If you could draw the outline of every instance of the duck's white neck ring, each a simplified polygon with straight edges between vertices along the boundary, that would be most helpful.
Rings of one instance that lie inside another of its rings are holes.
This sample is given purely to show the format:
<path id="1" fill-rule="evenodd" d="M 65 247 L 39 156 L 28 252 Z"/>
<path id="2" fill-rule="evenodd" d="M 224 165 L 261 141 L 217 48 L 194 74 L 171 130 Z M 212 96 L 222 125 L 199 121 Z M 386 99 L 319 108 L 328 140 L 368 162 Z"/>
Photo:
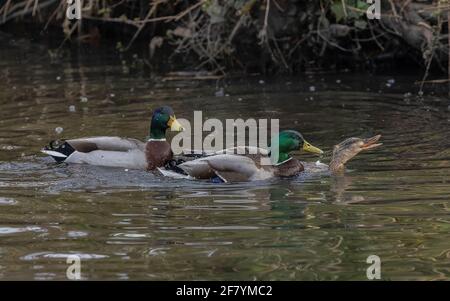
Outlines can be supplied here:
<path id="1" fill-rule="evenodd" d="M 147 142 L 158 141 L 166 141 L 166 138 L 157 139 L 153 138 L 151 138 L 147 140 Z"/>
<path id="2" fill-rule="evenodd" d="M 283 161 L 276 164 L 274 165 L 277 166 L 278 166 L 287 162 L 293 159 L 293 157 L 291 157 Z"/>

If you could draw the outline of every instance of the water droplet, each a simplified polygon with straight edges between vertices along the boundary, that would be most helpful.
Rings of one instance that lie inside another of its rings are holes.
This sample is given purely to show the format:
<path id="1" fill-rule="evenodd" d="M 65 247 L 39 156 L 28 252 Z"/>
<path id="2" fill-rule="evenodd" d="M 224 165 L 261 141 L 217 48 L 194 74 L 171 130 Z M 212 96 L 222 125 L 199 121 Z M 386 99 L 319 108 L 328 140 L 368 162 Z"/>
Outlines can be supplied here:
<path id="1" fill-rule="evenodd" d="M 80 99 L 80 101 L 84 103 L 88 102 L 88 98 L 85 96 L 81 96 Z"/>
<path id="2" fill-rule="evenodd" d="M 74 105 L 70 105 L 69 107 L 69 111 L 72 112 L 76 112 L 76 107 Z"/>
<path id="3" fill-rule="evenodd" d="M 259 80 L 259 84 L 264 84 L 266 82 L 263 80 Z"/>
<path id="4" fill-rule="evenodd" d="M 57 127 L 56 126 L 55 131 L 57 134 L 60 134 L 65 130 L 61 127 Z"/>
<path id="5" fill-rule="evenodd" d="M 315 92 L 316 90 L 315 86 L 310 86 L 309 89 L 310 92 Z"/>
<path id="6" fill-rule="evenodd" d="M 340 84 L 341 82 L 340 78 L 339 80 L 338 78 L 336 81 L 337 84 Z"/>
<path id="7" fill-rule="evenodd" d="M 61 78 L 62 77 L 58 76 L 56 78 L 57 81 L 61 80 Z"/>

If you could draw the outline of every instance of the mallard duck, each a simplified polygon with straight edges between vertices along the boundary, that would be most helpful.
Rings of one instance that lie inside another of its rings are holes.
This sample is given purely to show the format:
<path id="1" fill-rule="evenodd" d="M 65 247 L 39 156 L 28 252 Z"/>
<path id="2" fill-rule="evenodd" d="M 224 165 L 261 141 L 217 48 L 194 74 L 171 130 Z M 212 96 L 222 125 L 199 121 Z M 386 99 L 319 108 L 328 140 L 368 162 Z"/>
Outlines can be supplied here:
<path id="1" fill-rule="evenodd" d="M 340 143 L 334 146 L 333 151 L 332 158 L 329 166 L 329 170 L 334 173 L 343 172 L 345 169 L 345 164 L 351 159 L 362 151 L 365 151 L 376 148 L 382 145 L 382 143 L 377 143 L 381 137 L 381 135 L 377 135 L 370 138 L 362 139 L 364 138 L 356 138 L 354 137 L 346 139 Z"/>
<path id="2" fill-rule="evenodd" d="M 93 165 L 137 169 L 153 170 L 158 167 L 164 166 L 166 162 L 172 159 L 173 155 L 170 145 L 166 140 L 166 130 L 170 128 L 173 131 L 183 131 L 182 127 L 176 119 L 173 109 L 167 106 L 163 106 L 155 110 L 152 115 L 151 121 L 149 138 L 146 143 L 140 141 L 136 139 L 115 137 L 93 137 L 53 141 L 41 151 L 46 154 L 52 156 L 57 162 L 76 163 L 81 163 Z"/>
<path id="3" fill-rule="evenodd" d="M 321 155 L 323 151 L 307 142 L 299 132 L 292 130 L 287 130 L 279 133 L 278 138 L 278 152 L 275 154 L 273 149 L 268 150 L 255 147 L 239 147 L 231 148 L 210 154 L 205 154 L 200 158 L 178 164 L 172 168 L 179 173 L 184 173 L 192 177 L 200 179 L 211 179 L 218 176 L 223 182 L 228 182 L 262 180 L 274 177 L 289 177 L 296 176 L 304 170 L 303 164 L 298 160 L 290 155 L 291 152 L 301 150 Z M 169 174 L 163 169 L 159 170 L 164 174 Z"/>
<path id="4" fill-rule="evenodd" d="M 304 172 L 310 173 L 328 171 L 332 173 L 338 173 L 343 171 L 345 163 L 362 151 L 372 149 L 382 145 L 376 142 L 381 138 L 381 134 L 367 139 L 357 138 L 349 138 L 334 147 L 332 159 L 330 165 L 319 163 L 315 163 L 301 162 L 290 155 L 290 153 L 299 149 L 318 154 L 324 153 L 319 149 L 306 142 L 301 134 L 296 131 L 289 130 L 281 132 L 278 137 L 279 141 L 279 152 L 278 161 L 271 165 L 261 165 L 260 163 L 263 158 L 268 158 L 272 159 L 274 157 L 270 150 L 258 148 L 241 147 L 228 149 L 210 154 L 203 154 L 202 157 L 160 170 L 162 174 L 168 176 L 181 177 L 175 175 L 183 173 L 188 176 L 199 179 L 213 179 L 217 177 L 223 182 L 229 182 L 263 180 L 275 177 L 292 177 Z M 236 154 L 238 149 L 243 150 L 247 153 L 243 155 Z"/>

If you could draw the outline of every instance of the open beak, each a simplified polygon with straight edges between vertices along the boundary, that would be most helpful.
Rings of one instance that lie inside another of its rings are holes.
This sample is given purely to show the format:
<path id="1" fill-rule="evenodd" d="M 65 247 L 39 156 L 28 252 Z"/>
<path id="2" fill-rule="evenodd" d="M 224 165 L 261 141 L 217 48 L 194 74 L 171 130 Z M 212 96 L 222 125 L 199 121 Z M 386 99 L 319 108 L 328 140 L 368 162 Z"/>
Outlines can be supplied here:
<path id="1" fill-rule="evenodd" d="M 174 116 L 170 116 L 170 118 L 167 124 L 170 127 L 171 131 L 175 131 L 179 132 L 184 130 L 184 129 Z"/>
<path id="2" fill-rule="evenodd" d="M 375 148 L 382 145 L 382 143 L 376 143 L 381 137 L 381 135 L 376 135 L 376 136 L 366 139 L 364 139 L 364 143 L 361 147 L 362 150 L 367 150 Z"/>
<path id="3" fill-rule="evenodd" d="M 302 149 L 307 152 L 318 154 L 323 154 L 323 151 L 320 149 L 311 145 L 311 144 L 305 141 L 304 141 Z"/>

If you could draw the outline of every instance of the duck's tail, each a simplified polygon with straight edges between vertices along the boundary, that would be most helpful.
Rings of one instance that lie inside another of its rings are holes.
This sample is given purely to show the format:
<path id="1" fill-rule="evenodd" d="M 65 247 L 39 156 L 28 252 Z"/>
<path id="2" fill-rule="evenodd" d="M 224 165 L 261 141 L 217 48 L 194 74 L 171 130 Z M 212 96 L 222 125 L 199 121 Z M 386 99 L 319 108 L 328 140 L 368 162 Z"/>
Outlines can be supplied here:
<path id="1" fill-rule="evenodd" d="M 66 158 L 70 156 L 75 150 L 71 145 L 64 140 L 55 140 L 53 141 L 52 141 L 46 146 L 42 149 L 41 148 L 41 152 L 50 156 L 58 162 L 62 162 L 66 160 Z"/>

